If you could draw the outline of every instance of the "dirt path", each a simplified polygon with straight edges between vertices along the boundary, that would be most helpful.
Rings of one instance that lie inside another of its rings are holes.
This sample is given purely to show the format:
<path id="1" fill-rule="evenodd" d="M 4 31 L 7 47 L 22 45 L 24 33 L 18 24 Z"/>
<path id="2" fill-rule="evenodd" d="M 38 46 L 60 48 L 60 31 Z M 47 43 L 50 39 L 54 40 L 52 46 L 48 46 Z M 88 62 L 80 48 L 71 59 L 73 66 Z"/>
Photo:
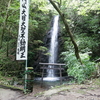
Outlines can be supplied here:
<path id="1" fill-rule="evenodd" d="M 15 91 L 13 90 L 0 88 L 0 100 L 100 100 L 100 82 L 99 80 L 96 84 L 95 81 L 93 84 L 89 84 L 75 85 L 64 85 L 57 87 L 47 90 L 43 89 L 45 88 L 37 87 L 39 88 L 35 87 L 34 86 L 33 92 L 27 95 L 25 95 L 21 92 L 19 91 Z"/>

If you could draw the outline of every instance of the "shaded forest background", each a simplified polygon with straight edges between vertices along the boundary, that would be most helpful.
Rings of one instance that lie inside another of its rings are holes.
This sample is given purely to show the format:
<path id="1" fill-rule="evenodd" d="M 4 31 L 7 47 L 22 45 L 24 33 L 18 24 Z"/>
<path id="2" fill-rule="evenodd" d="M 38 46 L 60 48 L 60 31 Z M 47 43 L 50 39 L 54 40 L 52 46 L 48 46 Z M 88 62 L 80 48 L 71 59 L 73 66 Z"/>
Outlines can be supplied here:
<path id="1" fill-rule="evenodd" d="M 66 19 L 69 26 L 70 30 L 73 34 L 73 36 L 78 46 L 79 51 L 83 64 L 84 65 L 80 65 L 74 54 L 75 52 L 74 47 L 70 38 L 66 30 L 63 22 L 61 18 L 60 19 L 60 24 L 61 44 L 61 52 L 59 55 L 60 61 L 66 63 L 66 66 L 68 75 L 75 76 L 79 83 L 80 82 L 84 81 L 86 79 L 94 78 L 95 76 L 99 76 L 96 74 L 100 74 L 100 73 L 97 72 L 98 68 L 96 66 L 95 60 L 97 60 L 100 56 L 100 0 L 55 0 L 57 1 L 50 0 L 53 1 L 63 14 L 65 19 Z M 1 0 L 0 11 L 0 76 L 12 76 L 23 77 L 24 69 L 25 65 L 25 61 L 16 61 L 16 52 L 17 40 L 19 24 L 19 11 L 20 11 L 19 7 L 20 5 L 19 0 Z M 47 51 L 49 50 L 44 46 L 44 38 L 46 34 L 50 29 L 50 24 L 51 20 L 54 15 L 58 15 L 58 12 L 55 10 L 50 2 L 46 0 L 31 0 L 30 3 L 29 33 L 28 50 L 28 66 L 34 67 L 35 70 L 35 64 L 40 58 L 40 54 L 44 55 L 48 55 Z"/>

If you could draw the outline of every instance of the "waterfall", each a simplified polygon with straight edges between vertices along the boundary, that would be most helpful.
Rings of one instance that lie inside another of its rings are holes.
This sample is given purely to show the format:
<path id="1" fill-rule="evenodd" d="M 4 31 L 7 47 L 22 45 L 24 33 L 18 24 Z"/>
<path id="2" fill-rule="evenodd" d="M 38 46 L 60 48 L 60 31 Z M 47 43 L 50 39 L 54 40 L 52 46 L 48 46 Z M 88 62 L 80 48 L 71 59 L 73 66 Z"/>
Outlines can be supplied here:
<path id="1" fill-rule="evenodd" d="M 58 26 L 59 16 L 57 16 L 59 15 L 55 16 L 53 22 L 53 26 L 51 30 L 51 38 L 50 45 L 49 54 L 50 52 L 49 61 L 47 62 L 52 63 L 56 63 L 57 59 L 58 43 Z M 53 69 L 48 69 L 47 72 L 47 77 L 55 77 L 55 73 Z M 55 67 L 51 65 L 47 66 L 50 68 L 54 68 Z"/>

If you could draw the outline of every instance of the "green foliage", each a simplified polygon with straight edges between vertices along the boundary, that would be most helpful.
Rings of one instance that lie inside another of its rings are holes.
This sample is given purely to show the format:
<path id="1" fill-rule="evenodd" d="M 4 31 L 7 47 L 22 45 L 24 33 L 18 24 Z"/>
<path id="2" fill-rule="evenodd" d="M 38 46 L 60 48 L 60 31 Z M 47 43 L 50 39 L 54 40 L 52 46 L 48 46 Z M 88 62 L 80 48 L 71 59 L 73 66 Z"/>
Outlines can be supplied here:
<path id="1" fill-rule="evenodd" d="M 63 28 L 63 32 L 62 32 L 64 36 L 63 37 L 64 43 L 63 48 L 65 52 L 62 53 L 63 57 L 63 61 L 64 60 L 66 64 L 67 70 L 68 75 L 74 76 L 79 83 L 83 82 L 85 79 L 89 79 L 93 77 L 96 69 L 95 67 L 95 63 L 89 60 L 92 58 L 92 60 L 96 58 L 93 57 L 97 56 L 100 57 L 99 53 L 100 51 L 100 39 L 99 41 L 100 36 L 99 34 L 100 26 L 99 21 L 100 23 L 100 9 L 99 4 L 100 6 L 100 1 L 98 0 L 94 1 L 94 0 L 77 1 L 77 0 L 74 2 L 72 2 L 68 0 L 67 1 L 63 1 L 65 2 L 61 9 L 63 11 L 67 13 L 64 13 L 67 20 L 69 24 L 70 28 L 70 29 L 73 33 L 79 48 L 80 54 L 83 64 L 84 65 L 80 65 L 75 56 L 74 52 L 74 48 L 69 37 L 65 37 L 66 32 L 64 32 L 64 29 L 66 28 L 61 27 Z M 88 52 L 91 52 L 91 58 L 88 54 Z M 68 1 L 70 2 L 67 2 Z"/>
<path id="2" fill-rule="evenodd" d="M 98 39 L 95 38 L 98 38 L 97 35 L 89 36 L 87 36 L 87 33 L 84 33 L 76 35 L 76 41 L 79 47 L 79 51 L 84 53 L 85 52 L 92 52 L 93 48 L 95 49 L 95 48 L 99 46 L 100 42 Z M 95 42 L 94 43 L 94 41 L 95 41 Z"/>
<path id="3" fill-rule="evenodd" d="M 70 27 L 70 29 L 74 35 L 75 38 L 79 48 L 79 51 L 83 53 L 88 52 L 92 52 L 92 58 L 90 59 L 96 59 L 97 56 L 100 57 L 100 53 L 99 55 L 100 49 L 99 49 L 100 47 L 100 33 L 99 35 L 100 26 L 99 21 L 100 23 L 100 0 L 95 0 L 97 1 L 91 0 L 83 0 L 85 1 L 81 0 L 82 1 L 75 0 L 77 1 L 73 0 L 71 1 L 69 0 L 63 0 L 62 3 L 62 5 L 60 9 L 63 11 L 66 18 Z M 63 47 L 65 51 L 73 51 L 73 46 L 69 38 L 70 37 L 65 37 L 65 35 L 63 35 L 68 33 L 66 32 L 64 27 L 62 25 L 61 28 L 62 26 L 62 31 L 64 43 Z"/>
<path id="4" fill-rule="evenodd" d="M 68 68 L 67 72 L 69 76 L 73 76 L 77 81 L 78 83 L 82 83 L 83 82 L 87 79 L 89 79 L 93 77 L 93 73 L 94 73 L 96 69 L 95 68 L 95 63 L 88 60 L 90 60 L 90 59 L 87 53 L 81 54 L 80 54 L 83 64 L 82 66 L 77 60 L 73 52 L 64 52 L 61 54 L 65 57 L 63 58 L 66 64 L 67 69 Z"/>
<path id="5" fill-rule="evenodd" d="M 42 51 L 47 51 L 49 49 L 45 48 L 47 47 L 41 46 L 38 48 L 37 49 L 37 50 L 41 51 L 44 52 Z"/>
<path id="6" fill-rule="evenodd" d="M 0 71 L 2 71 L 2 75 L 6 75 L 10 76 L 15 75 L 19 77 L 21 75 L 23 75 L 24 63 L 24 61 L 16 61 L 16 47 L 18 32 L 19 25 L 20 5 L 20 1 L 18 0 L 13 1 L 13 0 L 3 0 L 1 1 L 0 10 Z M 33 66 L 34 59 L 35 61 L 37 56 L 38 57 L 39 52 L 48 50 L 46 48 L 40 45 L 43 45 L 43 39 L 46 32 L 48 26 L 47 24 L 50 20 L 48 14 L 49 16 L 49 10 L 45 8 L 48 6 L 47 1 L 43 0 L 31 0 L 30 4 L 29 29 L 29 36 L 28 59 L 28 64 L 29 66 Z M 2 48 L 1 46 L 2 43 Z"/>

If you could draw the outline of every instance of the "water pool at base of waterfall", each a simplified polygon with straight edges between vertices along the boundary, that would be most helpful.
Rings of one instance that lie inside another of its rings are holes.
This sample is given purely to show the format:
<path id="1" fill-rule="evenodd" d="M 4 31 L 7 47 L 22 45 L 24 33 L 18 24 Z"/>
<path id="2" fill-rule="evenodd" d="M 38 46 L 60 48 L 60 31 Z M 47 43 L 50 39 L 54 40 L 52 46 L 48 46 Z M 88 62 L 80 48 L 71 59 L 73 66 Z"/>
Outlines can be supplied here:
<path id="1" fill-rule="evenodd" d="M 43 76 L 43 81 L 59 81 L 60 79 L 60 77 L 44 77 Z M 42 79 L 42 78 L 36 78 L 35 80 L 41 81 Z"/>
<path id="2" fill-rule="evenodd" d="M 67 84 L 72 84 L 74 79 L 73 77 L 69 76 L 63 76 L 62 78 L 62 82 L 60 81 L 60 77 L 53 77 L 55 78 L 51 77 L 47 78 L 49 77 L 43 77 L 43 82 L 41 77 L 39 77 L 35 78 L 34 81 L 34 86 L 37 85 L 44 87 L 47 89 L 57 86 Z"/>
<path id="3" fill-rule="evenodd" d="M 36 78 L 34 82 L 34 85 L 33 86 L 37 85 L 47 88 L 45 89 L 49 89 L 49 88 L 61 85 L 60 82 L 59 78 L 60 80 L 60 78 L 55 77 L 57 78 L 52 78 L 52 81 L 51 79 L 50 81 L 51 78 L 47 79 L 49 78 L 45 77 L 44 76 L 43 81 L 42 83 L 41 78 Z"/>

